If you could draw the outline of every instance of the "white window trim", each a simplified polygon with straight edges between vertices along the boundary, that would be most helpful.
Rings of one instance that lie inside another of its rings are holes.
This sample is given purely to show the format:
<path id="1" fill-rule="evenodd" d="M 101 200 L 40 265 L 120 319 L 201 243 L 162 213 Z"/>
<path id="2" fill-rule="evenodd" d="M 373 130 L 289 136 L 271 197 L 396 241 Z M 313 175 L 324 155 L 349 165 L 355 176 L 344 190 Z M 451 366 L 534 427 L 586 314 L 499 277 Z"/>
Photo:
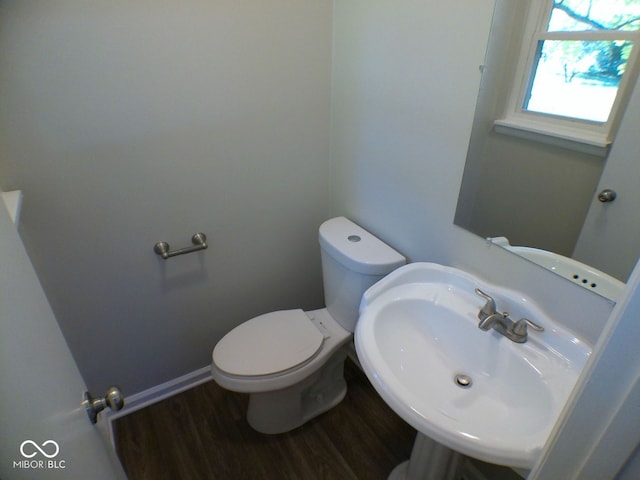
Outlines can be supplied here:
<path id="1" fill-rule="evenodd" d="M 628 39 L 635 42 L 614 103 L 608 121 L 604 123 L 593 122 L 527 111 L 522 108 L 527 87 L 534 65 L 534 49 L 532 45 L 540 40 L 559 40 L 584 39 L 585 32 L 543 32 L 548 22 L 553 0 L 538 1 L 530 0 L 528 4 L 527 21 L 517 68 L 506 109 L 502 118 L 494 121 L 494 128 L 496 132 L 604 157 L 608 152 L 633 87 L 632 83 L 637 76 L 639 67 L 640 32 L 617 32 L 603 31 L 589 32 L 587 36 L 597 40 L 620 39 Z"/>

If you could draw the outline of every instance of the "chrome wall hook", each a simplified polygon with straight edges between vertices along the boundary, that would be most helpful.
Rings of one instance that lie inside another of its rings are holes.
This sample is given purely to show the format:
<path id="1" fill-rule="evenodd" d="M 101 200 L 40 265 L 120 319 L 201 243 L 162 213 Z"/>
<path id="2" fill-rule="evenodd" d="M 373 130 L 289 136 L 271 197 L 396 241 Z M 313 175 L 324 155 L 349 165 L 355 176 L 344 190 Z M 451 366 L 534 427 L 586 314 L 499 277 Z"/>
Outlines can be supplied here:
<path id="1" fill-rule="evenodd" d="M 156 243 L 154 247 L 154 252 L 159 255 L 165 260 L 171 257 L 194 252 L 206 249 L 208 246 L 206 242 L 206 235 L 203 233 L 197 233 L 192 236 L 191 241 L 193 246 L 182 248 L 177 250 L 171 251 L 168 243 L 163 241 Z"/>

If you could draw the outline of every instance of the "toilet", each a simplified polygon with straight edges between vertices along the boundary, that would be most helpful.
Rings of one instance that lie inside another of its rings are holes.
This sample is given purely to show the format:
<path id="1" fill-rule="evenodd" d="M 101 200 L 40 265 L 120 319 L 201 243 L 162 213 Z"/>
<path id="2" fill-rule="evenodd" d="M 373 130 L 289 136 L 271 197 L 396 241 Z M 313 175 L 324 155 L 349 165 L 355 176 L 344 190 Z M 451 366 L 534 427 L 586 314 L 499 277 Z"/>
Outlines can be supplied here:
<path id="1" fill-rule="evenodd" d="M 247 422 L 257 431 L 270 434 L 282 433 L 294 429 L 338 404 L 345 396 L 347 387 L 343 374 L 343 365 L 352 343 L 361 298 L 365 290 L 396 268 L 406 263 L 405 257 L 365 230 L 343 216 L 325 221 L 319 229 L 324 290 L 326 308 L 306 312 L 300 309 L 276 311 L 255 317 L 234 328 L 217 343 L 212 354 L 212 377 L 222 388 L 249 394 Z"/>

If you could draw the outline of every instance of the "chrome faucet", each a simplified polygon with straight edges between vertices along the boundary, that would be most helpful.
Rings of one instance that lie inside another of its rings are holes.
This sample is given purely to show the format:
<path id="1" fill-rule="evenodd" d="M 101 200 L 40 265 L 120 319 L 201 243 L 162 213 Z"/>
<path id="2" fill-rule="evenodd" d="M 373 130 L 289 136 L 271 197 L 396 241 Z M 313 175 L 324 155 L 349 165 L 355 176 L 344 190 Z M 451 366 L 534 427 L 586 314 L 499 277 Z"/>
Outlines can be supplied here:
<path id="1" fill-rule="evenodd" d="M 478 327 L 485 332 L 492 328 L 512 341 L 519 343 L 523 343 L 527 341 L 528 335 L 528 327 L 540 332 L 545 329 L 527 318 L 522 318 L 514 322 L 509 316 L 508 312 L 497 312 L 495 302 L 493 298 L 476 287 L 475 293 L 486 300 L 485 304 L 478 313 L 479 322 Z"/>

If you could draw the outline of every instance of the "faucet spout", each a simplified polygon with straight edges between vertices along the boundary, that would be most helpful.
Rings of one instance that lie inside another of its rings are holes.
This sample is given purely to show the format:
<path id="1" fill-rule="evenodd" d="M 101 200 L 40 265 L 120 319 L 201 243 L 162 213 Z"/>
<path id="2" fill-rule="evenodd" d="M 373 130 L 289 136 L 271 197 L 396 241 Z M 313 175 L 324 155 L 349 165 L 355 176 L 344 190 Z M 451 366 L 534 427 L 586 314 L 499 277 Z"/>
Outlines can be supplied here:
<path id="1" fill-rule="evenodd" d="M 478 326 L 481 330 L 486 331 L 491 330 L 489 329 L 494 328 L 498 325 L 504 325 L 505 320 L 508 318 L 508 314 L 506 312 L 502 313 L 497 311 L 496 313 L 491 314 L 480 320 Z"/>

